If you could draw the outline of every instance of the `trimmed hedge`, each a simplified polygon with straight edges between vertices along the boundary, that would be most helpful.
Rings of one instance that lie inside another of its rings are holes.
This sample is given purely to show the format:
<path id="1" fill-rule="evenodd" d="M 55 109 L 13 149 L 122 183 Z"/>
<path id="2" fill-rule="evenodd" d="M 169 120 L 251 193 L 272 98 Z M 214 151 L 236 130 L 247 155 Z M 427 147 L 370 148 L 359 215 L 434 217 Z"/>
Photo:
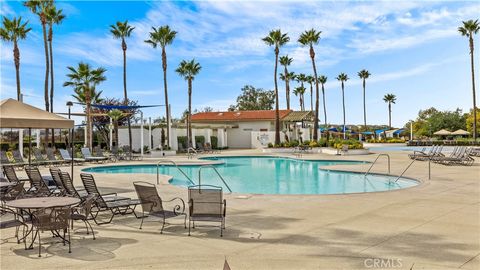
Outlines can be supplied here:
<path id="1" fill-rule="evenodd" d="M 211 136 L 210 139 L 211 143 L 211 147 L 214 149 L 217 149 L 218 145 L 218 138 L 215 136 Z"/>

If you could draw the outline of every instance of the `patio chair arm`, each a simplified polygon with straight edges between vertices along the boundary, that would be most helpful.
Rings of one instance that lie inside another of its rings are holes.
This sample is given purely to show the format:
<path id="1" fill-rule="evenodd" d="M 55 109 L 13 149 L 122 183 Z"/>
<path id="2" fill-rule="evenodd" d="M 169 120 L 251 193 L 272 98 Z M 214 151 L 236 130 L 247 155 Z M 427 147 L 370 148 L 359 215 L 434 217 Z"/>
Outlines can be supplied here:
<path id="1" fill-rule="evenodd" d="M 174 206 L 173 211 L 175 214 L 176 215 L 182 214 L 185 213 L 185 203 L 183 199 L 179 197 L 175 197 L 169 200 L 164 200 L 164 202 L 172 202 L 176 200 L 180 201 Z M 178 212 L 179 211 L 181 212 Z"/>
<path id="2" fill-rule="evenodd" d="M 103 196 L 101 197 L 106 196 L 113 195 L 117 196 L 117 193 L 115 192 L 111 192 L 113 193 L 108 193 L 100 194 L 100 196 Z"/>

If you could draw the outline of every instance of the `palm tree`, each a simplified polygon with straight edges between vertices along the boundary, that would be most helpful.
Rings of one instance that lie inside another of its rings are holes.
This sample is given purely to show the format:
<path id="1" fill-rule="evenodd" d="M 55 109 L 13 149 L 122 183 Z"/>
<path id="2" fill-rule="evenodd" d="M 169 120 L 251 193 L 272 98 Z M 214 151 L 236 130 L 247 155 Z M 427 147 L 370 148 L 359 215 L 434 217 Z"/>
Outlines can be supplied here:
<path id="1" fill-rule="evenodd" d="M 292 63 L 293 59 L 293 58 L 288 57 L 288 55 L 284 55 L 286 56 L 281 56 L 279 59 L 280 64 L 284 66 L 284 73 L 283 79 L 281 73 L 281 79 L 285 81 L 286 89 L 286 100 L 287 110 L 290 110 L 290 87 L 289 82 L 291 78 L 291 77 L 288 76 L 289 74 L 288 69 L 287 67 Z M 286 73 L 287 76 L 285 76 Z"/>
<path id="2" fill-rule="evenodd" d="M 150 39 L 144 42 L 151 44 L 155 49 L 159 44 L 162 49 L 162 63 L 164 83 L 165 109 L 166 107 L 167 132 L 167 136 L 166 140 L 167 144 L 167 150 L 170 146 L 170 128 L 169 124 L 171 120 L 170 117 L 170 111 L 168 99 L 167 80 L 167 63 L 166 46 L 172 44 L 173 41 L 177 33 L 176 31 L 171 30 L 169 26 L 165 25 L 158 28 L 152 27 L 153 31 L 150 34 Z"/>
<path id="3" fill-rule="evenodd" d="M 346 139 L 346 119 L 345 108 L 344 89 L 344 82 L 345 82 L 349 79 L 347 75 L 344 73 L 342 73 L 338 75 L 336 79 L 339 81 L 341 81 L 342 95 L 343 113 L 343 139 Z"/>
<path id="4" fill-rule="evenodd" d="M 317 80 L 321 83 L 322 88 L 323 104 L 324 109 L 325 127 L 325 133 L 328 130 L 327 117 L 326 102 L 324 86 L 327 81 L 327 77 L 323 75 L 320 75 Z"/>
<path id="5" fill-rule="evenodd" d="M 363 89 L 363 98 L 364 116 L 364 131 L 367 131 L 366 112 L 366 101 L 365 99 L 366 95 L 365 93 L 366 79 L 368 79 L 371 74 L 370 74 L 368 70 L 362 69 L 364 70 L 362 70 L 358 72 L 358 76 L 362 79 Z"/>
<path id="6" fill-rule="evenodd" d="M 275 143 L 276 145 L 280 144 L 280 126 L 279 103 L 278 91 L 277 78 L 277 71 L 279 52 L 279 48 L 287 43 L 290 39 L 286 33 L 282 33 L 280 29 L 275 30 L 271 30 L 266 37 L 262 39 L 266 44 L 270 46 L 274 46 L 275 59 L 274 72 L 275 99 Z"/>
<path id="7" fill-rule="evenodd" d="M 463 26 L 459 27 L 458 30 L 462 36 L 465 36 L 469 38 L 470 55 L 471 65 L 472 88 L 473 96 L 473 138 L 476 142 L 477 134 L 477 130 L 476 125 L 477 121 L 476 110 L 476 95 L 475 88 L 474 65 L 474 42 L 473 35 L 478 33 L 480 29 L 479 23 L 477 18 L 477 20 L 473 20 L 463 21 Z"/>
<path id="8" fill-rule="evenodd" d="M 321 31 L 317 31 L 313 28 L 306 31 L 301 34 L 298 40 L 303 46 L 309 46 L 309 51 L 313 69 L 313 77 L 315 81 L 316 91 L 315 113 L 314 116 L 314 123 L 313 140 L 318 140 L 318 133 L 319 111 L 319 90 L 317 74 L 315 62 L 315 52 L 313 46 L 319 43 Z"/>
<path id="9" fill-rule="evenodd" d="M 391 105 L 392 103 L 395 104 L 396 98 L 397 97 L 393 94 L 386 94 L 383 99 L 387 104 L 388 102 L 389 118 L 389 129 L 391 129 L 392 128 L 391 123 Z"/>
<path id="10" fill-rule="evenodd" d="M 60 24 L 65 19 L 65 15 L 62 13 L 62 9 L 58 10 L 53 4 L 46 9 L 45 14 L 48 26 L 49 26 L 48 35 L 49 52 L 50 72 L 50 111 L 53 112 L 53 108 L 54 86 L 54 80 L 53 59 L 53 51 L 52 47 L 53 31 L 53 24 Z"/>
<path id="11" fill-rule="evenodd" d="M 119 143 L 118 134 L 118 124 L 119 120 L 123 117 L 123 112 L 117 109 L 112 109 L 114 110 L 110 110 L 107 114 L 112 120 L 113 121 L 113 125 L 115 136 L 114 135 L 115 146 L 118 147 L 118 141 Z"/>
<path id="12" fill-rule="evenodd" d="M 187 145 L 189 145 L 191 141 L 192 136 L 191 123 L 191 108 L 192 86 L 192 82 L 201 69 L 200 64 L 193 59 L 190 61 L 182 60 L 178 67 L 175 71 L 183 78 L 188 81 L 188 104 L 187 127 Z"/>
<path id="13" fill-rule="evenodd" d="M 52 4 L 45 10 L 45 14 L 48 26 L 49 26 L 48 35 L 49 54 L 50 74 L 50 112 L 53 112 L 53 108 L 54 86 L 54 79 L 53 56 L 52 42 L 53 36 L 53 24 L 59 24 L 65 19 L 65 15 L 63 14 L 61 9 L 59 10 Z M 55 143 L 55 136 L 54 129 L 52 129 L 52 145 L 56 144 Z"/>
<path id="14" fill-rule="evenodd" d="M 90 111 L 91 107 L 92 95 L 93 91 L 97 85 L 106 80 L 104 74 L 107 70 L 101 67 L 95 69 L 91 69 L 90 65 L 82 62 L 80 62 L 77 68 L 71 67 L 72 66 L 66 67 L 71 71 L 67 76 L 69 80 L 64 82 L 63 86 L 72 86 L 75 92 L 80 96 L 79 93 L 83 93 L 85 101 L 86 106 L 87 126 L 86 125 L 87 133 L 87 147 L 92 148 L 92 127 Z"/>
<path id="15" fill-rule="evenodd" d="M 304 94 L 306 90 L 307 89 L 303 86 L 299 86 L 295 88 L 293 92 L 296 96 L 299 96 L 299 100 L 301 111 L 304 111 Z"/>
<path id="16" fill-rule="evenodd" d="M 307 77 L 306 75 L 306 82 L 308 82 L 310 86 L 310 102 L 311 108 L 310 106 L 310 111 L 313 111 L 313 89 L 312 85 L 315 81 L 315 80 L 312 75 L 308 75 Z"/>
<path id="17" fill-rule="evenodd" d="M 90 93 L 89 91 L 90 98 L 90 102 L 96 104 L 98 104 L 102 102 L 103 100 L 101 97 L 103 91 L 99 91 L 97 92 L 95 87 L 90 87 Z M 82 88 L 78 88 L 74 89 L 74 91 L 75 94 L 72 94 L 72 97 L 76 99 L 79 102 L 83 104 L 86 104 L 86 92 L 82 90 L 84 89 Z"/>
<path id="18" fill-rule="evenodd" d="M 24 6 L 30 9 L 32 13 L 36 14 L 39 18 L 42 26 L 43 37 L 44 41 L 45 59 L 46 63 L 45 76 L 44 92 L 45 104 L 46 111 L 49 111 L 49 87 L 48 89 L 49 81 L 49 67 L 50 69 L 49 60 L 49 55 L 47 43 L 47 34 L 46 29 L 47 19 L 46 12 L 49 7 L 53 4 L 53 0 L 31 0 L 24 2 Z M 48 137 L 48 129 L 47 132 L 46 137 Z"/>
<path id="19" fill-rule="evenodd" d="M 20 52 L 18 46 L 18 41 L 25 39 L 27 34 L 32 28 L 27 28 L 28 21 L 22 24 L 21 17 L 10 20 L 4 16 L 3 20 L 3 24 L 0 30 L 0 38 L 7 42 L 13 42 L 13 47 L 14 63 L 16 71 L 17 101 L 21 99 L 20 74 L 19 70 L 20 68 Z"/>
<path id="20" fill-rule="evenodd" d="M 126 74 L 126 57 L 127 45 L 125 39 L 130 36 L 135 27 L 133 27 L 128 24 L 128 19 L 124 22 L 117 21 L 115 25 L 110 25 L 110 31 L 115 39 L 121 39 L 121 43 L 123 54 L 123 76 L 124 98 L 124 105 L 127 106 L 128 102 Z M 129 145 L 130 153 L 132 150 L 132 139 L 131 126 L 130 117 L 127 118 L 129 141 Z"/>
<path id="21" fill-rule="evenodd" d="M 29 0 L 24 2 L 24 6 L 30 9 L 30 11 L 38 16 L 40 20 L 42 27 L 43 38 L 44 42 L 45 60 L 45 75 L 44 90 L 45 110 L 50 112 L 49 95 L 49 71 L 50 67 L 49 60 L 49 55 L 47 43 L 47 39 L 46 24 L 47 24 L 46 11 L 53 3 L 53 0 Z M 46 138 L 45 142 L 47 142 L 47 138 L 49 137 L 49 133 L 48 129 L 45 129 L 45 138 Z"/>

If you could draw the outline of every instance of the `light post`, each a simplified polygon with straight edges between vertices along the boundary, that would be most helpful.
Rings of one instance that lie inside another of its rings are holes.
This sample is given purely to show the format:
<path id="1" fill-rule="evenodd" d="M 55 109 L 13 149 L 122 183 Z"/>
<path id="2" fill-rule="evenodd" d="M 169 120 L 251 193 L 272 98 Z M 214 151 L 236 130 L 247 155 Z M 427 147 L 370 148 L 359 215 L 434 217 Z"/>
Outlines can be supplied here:
<path id="1" fill-rule="evenodd" d="M 73 173 L 74 161 L 74 145 L 73 141 L 74 129 L 74 125 L 71 131 L 69 130 L 70 143 L 71 153 L 71 178 L 73 182 L 74 177 Z M 73 102 L 69 101 L 65 104 L 68 108 L 68 119 L 71 119 L 71 107 L 73 106 Z"/>

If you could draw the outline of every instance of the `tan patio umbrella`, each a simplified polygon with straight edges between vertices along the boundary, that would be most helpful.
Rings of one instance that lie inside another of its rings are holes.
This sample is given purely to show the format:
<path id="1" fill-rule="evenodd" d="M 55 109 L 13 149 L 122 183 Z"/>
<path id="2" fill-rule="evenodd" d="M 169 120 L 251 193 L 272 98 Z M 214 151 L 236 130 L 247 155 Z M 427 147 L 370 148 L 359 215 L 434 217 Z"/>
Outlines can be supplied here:
<path id="1" fill-rule="evenodd" d="M 5 99 L 0 102 L 0 128 L 29 128 L 29 137 L 31 137 L 31 129 L 45 129 L 49 128 L 66 129 L 72 129 L 74 126 L 74 121 L 65 118 L 24 103 L 18 101 L 13 99 Z M 29 165 L 31 161 L 31 139 L 29 145 Z"/>
<path id="2" fill-rule="evenodd" d="M 434 135 L 445 136 L 450 135 L 453 133 L 449 131 L 444 129 L 442 129 L 434 133 Z"/>
<path id="3" fill-rule="evenodd" d="M 465 136 L 463 135 L 468 135 L 471 133 L 462 129 L 458 129 L 460 130 L 457 130 L 451 133 L 451 135 L 460 135 Z"/>

